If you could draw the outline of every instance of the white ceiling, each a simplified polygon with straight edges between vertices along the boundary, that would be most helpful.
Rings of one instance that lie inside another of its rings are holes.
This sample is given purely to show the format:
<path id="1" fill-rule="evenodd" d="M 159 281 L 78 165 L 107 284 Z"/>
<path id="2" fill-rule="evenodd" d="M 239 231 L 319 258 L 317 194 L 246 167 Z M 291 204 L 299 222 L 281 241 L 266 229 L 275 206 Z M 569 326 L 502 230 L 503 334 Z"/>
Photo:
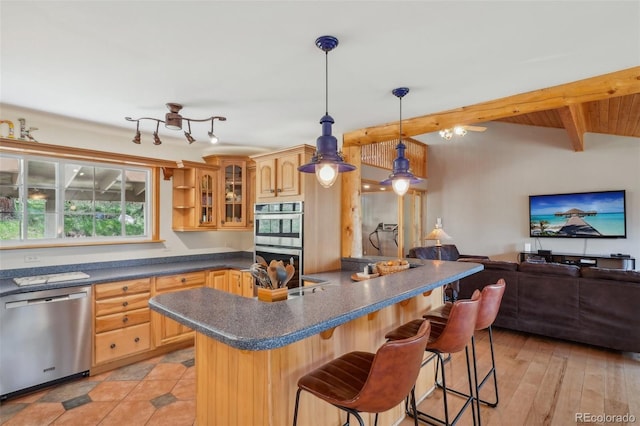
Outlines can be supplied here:
<path id="1" fill-rule="evenodd" d="M 321 131 L 318 121 L 325 111 L 325 54 L 313 44 L 319 35 L 335 35 L 341 44 L 329 54 L 329 112 L 336 121 L 333 132 L 339 140 L 344 132 L 398 120 L 398 100 L 390 93 L 393 88 L 405 85 L 412 90 L 403 101 L 403 118 L 433 113 L 640 65 L 640 0 L 624 1 L 279 1 L 1 1 L 0 99 L 4 103 L 130 129 L 133 137 L 135 125 L 124 120 L 124 116 L 164 118 L 166 102 L 182 103 L 184 117 L 203 118 L 213 115 L 227 116 L 227 122 L 216 122 L 216 132 L 223 142 L 240 146 L 279 148 L 305 143 L 314 144 Z M 151 144 L 152 123 L 143 126 L 143 143 Z M 194 137 L 206 140 L 207 124 L 201 129 L 193 128 Z M 417 138 L 428 142 L 433 135 Z M 176 134 L 166 129 L 161 134 Z"/>

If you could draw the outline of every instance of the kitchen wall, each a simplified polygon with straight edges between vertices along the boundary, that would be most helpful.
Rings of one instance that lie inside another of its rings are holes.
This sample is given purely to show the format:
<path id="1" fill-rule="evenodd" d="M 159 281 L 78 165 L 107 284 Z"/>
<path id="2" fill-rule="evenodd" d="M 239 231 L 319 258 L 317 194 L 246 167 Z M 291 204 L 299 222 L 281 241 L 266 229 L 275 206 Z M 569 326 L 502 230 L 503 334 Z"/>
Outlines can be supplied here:
<path id="1" fill-rule="evenodd" d="M 525 243 L 530 243 L 533 250 L 542 249 L 559 252 L 597 254 L 628 253 L 637 259 L 636 267 L 640 269 L 640 139 L 589 133 L 585 135 L 585 148 L 583 152 L 574 152 L 565 130 L 500 123 L 488 123 L 485 133 L 471 133 L 447 142 L 439 141 L 429 144 L 428 162 L 427 229 L 432 229 L 437 217 L 442 217 L 443 228 L 453 239 L 450 243 L 456 244 L 461 253 L 488 255 L 495 259 L 516 260 L 518 252 L 523 251 Z M 578 238 L 570 239 L 529 238 L 528 195 L 592 191 L 626 189 L 627 219 L 627 238 L 598 240 Z"/>
<path id="2" fill-rule="evenodd" d="M 160 180 L 160 237 L 166 241 L 161 243 L 30 249 L 2 250 L 1 269 L 8 269 L 119 260 L 224 252 L 242 250 L 253 251 L 253 233 L 248 231 L 175 232 L 171 230 L 172 206 L 171 180 Z M 190 146 L 182 137 L 178 139 L 161 136 L 164 144 L 157 146 L 152 144 L 151 132 L 143 132 L 143 141 L 140 146 L 131 142 L 135 132 L 135 124 L 124 121 L 125 110 L 123 113 L 123 128 L 115 128 L 82 121 L 1 104 L 0 109 L 0 118 L 11 120 L 19 127 L 18 118 L 25 118 L 27 127 L 37 127 L 33 134 L 38 141 L 48 144 L 77 147 L 111 152 L 124 153 L 143 157 L 174 160 L 179 159 L 203 162 L 202 157 L 216 153 L 215 148 L 211 148 L 204 142 L 197 142 Z M 26 256 L 39 258 L 38 262 L 25 263 Z M 6 126 L 3 126 L 3 136 L 7 134 Z"/>

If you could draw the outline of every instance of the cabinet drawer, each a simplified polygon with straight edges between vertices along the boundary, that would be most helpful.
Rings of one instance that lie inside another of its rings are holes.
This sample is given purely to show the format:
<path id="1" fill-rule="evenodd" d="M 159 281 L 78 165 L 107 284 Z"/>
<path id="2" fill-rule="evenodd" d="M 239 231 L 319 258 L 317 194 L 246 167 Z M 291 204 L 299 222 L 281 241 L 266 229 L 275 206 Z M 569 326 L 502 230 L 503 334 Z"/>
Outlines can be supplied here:
<path id="1" fill-rule="evenodd" d="M 144 323 L 150 321 L 150 312 L 148 308 L 143 308 L 120 313 L 100 316 L 96 318 L 95 327 L 95 333 L 100 333 L 120 328 L 128 327 Z"/>
<path id="2" fill-rule="evenodd" d="M 144 351 L 150 349 L 150 324 L 146 323 L 125 328 L 97 334 L 95 338 L 95 363 L 98 364 L 135 353 Z"/>
<path id="3" fill-rule="evenodd" d="M 95 305 L 95 315 L 98 316 L 125 312 L 137 309 L 148 307 L 148 301 L 150 297 L 150 293 L 146 292 L 147 293 L 142 293 L 99 300 L 96 300 Z"/>
<path id="4" fill-rule="evenodd" d="M 150 278 L 142 278 L 144 279 L 131 280 L 95 285 L 94 290 L 96 299 L 100 299 L 109 297 L 122 296 L 150 291 Z"/>
<path id="5" fill-rule="evenodd" d="M 200 286 L 204 286 L 205 282 L 205 271 L 201 271 L 197 272 L 194 272 L 176 275 L 156 277 L 155 289 L 156 293 L 184 288 Z"/>

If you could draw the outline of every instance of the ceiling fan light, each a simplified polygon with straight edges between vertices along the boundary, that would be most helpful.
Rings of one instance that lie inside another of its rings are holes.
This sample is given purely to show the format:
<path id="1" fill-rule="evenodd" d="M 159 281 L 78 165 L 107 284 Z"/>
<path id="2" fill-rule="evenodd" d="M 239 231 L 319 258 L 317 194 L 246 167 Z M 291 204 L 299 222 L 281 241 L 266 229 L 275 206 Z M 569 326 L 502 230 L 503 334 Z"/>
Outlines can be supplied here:
<path id="1" fill-rule="evenodd" d="M 454 133 L 459 136 L 465 136 L 467 133 L 467 131 L 464 126 L 455 126 L 453 130 Z"/>
<path id="2" fill-rule="evenodd" d="M 448 128 L 447 129 L 443 129 L 439 131 L 439 135 L 444 139 L 447 140 L 451 140 L 453 136 L 453 132 L 452 129 Z"/>

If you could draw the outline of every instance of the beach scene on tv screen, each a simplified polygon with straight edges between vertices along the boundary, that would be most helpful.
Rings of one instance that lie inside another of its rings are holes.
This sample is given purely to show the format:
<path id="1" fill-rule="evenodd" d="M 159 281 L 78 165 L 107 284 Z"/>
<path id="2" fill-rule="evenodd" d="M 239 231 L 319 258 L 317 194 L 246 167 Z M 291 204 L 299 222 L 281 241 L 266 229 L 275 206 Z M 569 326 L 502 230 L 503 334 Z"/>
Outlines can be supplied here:
<path id="1" fill-rule="evenodd" d="M 613 192 L 600 192 L 530 196 L 530 236 L 537 237 L 625 237 L 625 229 L 624 192 L 620 191 Z"/>

